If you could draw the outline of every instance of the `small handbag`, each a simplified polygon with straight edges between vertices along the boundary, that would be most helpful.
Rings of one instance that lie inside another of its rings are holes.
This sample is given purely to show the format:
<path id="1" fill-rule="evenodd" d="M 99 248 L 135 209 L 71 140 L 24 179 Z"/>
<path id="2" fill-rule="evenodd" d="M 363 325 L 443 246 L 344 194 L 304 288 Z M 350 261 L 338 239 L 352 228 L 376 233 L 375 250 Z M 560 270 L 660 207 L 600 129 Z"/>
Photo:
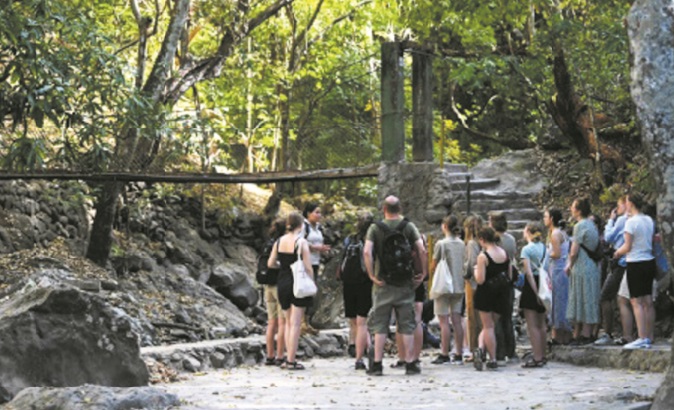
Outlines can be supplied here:
<path id="1" fill-rule="evenodd" d="M 452 275 L 447 262 L 444 256 L 444 248 L 441 247 L 442 256 L 441 259 L 438 263 L 434 272 L 432 282 L 430 293 L 430 299 L 435 299 L 442 295 L 454 293 L 454 289 Z"/>
<path id="2" fill-rule="evenodd" d="M 545 270 L 542 265 L 539 270 L 538 296 L 546 310 L 549 312 L 551 308 L 552 304 L 552 284 L 549 275 Z"/>
<path id="3" fill-rule="evenodd" d="M 317 292 L 317 287 L 314 281 L 307 273 L 301 257 L 301 247 L 297 246 L 297 260 L 291 264 L 291 268 L 293 276 L 293 295 L 297 298 L 313 297 Z"/>

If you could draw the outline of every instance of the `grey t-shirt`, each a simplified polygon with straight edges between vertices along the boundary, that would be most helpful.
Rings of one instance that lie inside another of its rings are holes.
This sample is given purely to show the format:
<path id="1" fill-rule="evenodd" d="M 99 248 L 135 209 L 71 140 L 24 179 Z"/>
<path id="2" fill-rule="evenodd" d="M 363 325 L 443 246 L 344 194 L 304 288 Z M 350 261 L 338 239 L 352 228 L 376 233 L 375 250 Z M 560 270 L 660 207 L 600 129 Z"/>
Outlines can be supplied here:
<path id="1" fill-rule="evenodd" d="M 506 232 L 500 234 L 500 239 L 497 245 L 504 249 L 508 255 L 511 260 L 515 259 L 517 255 L 517 246 L 515 238 L 510 234 Z"/>

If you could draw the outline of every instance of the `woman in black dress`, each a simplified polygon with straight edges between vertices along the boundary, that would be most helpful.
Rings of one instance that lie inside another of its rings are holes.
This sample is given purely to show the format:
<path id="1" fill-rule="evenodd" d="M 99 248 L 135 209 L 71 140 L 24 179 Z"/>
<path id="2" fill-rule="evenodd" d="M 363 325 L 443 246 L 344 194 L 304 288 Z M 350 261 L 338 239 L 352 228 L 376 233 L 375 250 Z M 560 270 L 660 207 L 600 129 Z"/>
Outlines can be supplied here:
<path id="1" fill-rule="evenodd" d="M 483 328 L 479 336 L 479 347 L 474 354 L 474 365 L 477 370 L 481 370 L 485 359 L 485 347 L 489 355 L 489 360 L 486 365 L 488 369 L 496 370 L 497 366 L 496 359 L 496 341 L 494 325 L 506 309 L 508 301 L 507 294 L 511 274 L 510 261 L 506 251 L 497 245 L 498 235 L 491 227 L 483 227 L 478 232 L 477 239 L 483 251 L 478 256 L 475 271 L 475 278 L 478 285 L 474 297 L 474 307 L 479 313 Z M 499 280 L 498 275 L 506 277 Z"/>
<path id="2" fill-rule="evenodd" d="M 298 259 L 298 250 L 307 273 L 313 280 L 314 276 L 310 258 L 310 252 L 307 240 L 302 236 L 304 218 L 298 212 L 292 212 L 287 219 L 287 233 L 279 239 L 278 246 L 274 247 L 268 262 L 270 268 L 279 267 L 279 273 L 277 285 L 278 299 L 285 317 L 286 327 L 285 331 L 287 356 L 286 368 L 293 370 L 303 370 L 304 366 L 296 361 L 296 354 L 299 342 L 301 322 L 306 308 L 312 304 L 313 298 L 309 297 L 303 298 L 296 298 L 293 293 L 293 277 L 290 265 Z"/>

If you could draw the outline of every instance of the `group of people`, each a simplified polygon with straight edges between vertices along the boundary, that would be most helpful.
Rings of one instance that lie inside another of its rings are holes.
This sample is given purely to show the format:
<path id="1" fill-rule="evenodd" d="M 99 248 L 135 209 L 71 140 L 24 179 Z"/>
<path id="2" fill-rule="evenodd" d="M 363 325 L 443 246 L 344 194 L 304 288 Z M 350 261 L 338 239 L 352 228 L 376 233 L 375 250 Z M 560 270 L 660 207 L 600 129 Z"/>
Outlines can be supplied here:
<path id="1" fill-rule="evenodd" d="M 486 224 L 479 216 L 469 215 L 462 222 L 456 215 L 447 215 L 440 226 L 445 237 L 435 242 L 430 268 L 432 273 L 440 263 L 447 263 L 453 286 L 451 292 L 435 295 L 432 304 L 440 329 L 440 354 L 430 363 L 435 364 L 472 362 L 477 370 L 498 368 L 498 361 L 516 357 L 514 327 L 512 321 L 517 295 L 519 311 L 526 321 L 532 351 L 521 365 L 527 369 L 546 365 L 546 346 L 557 344 L 619 344 L 628 349 L 648 348 L 652 345 L 655 315 L 653 305 L 654 280 L 657 272 L 655 259 L 658 244 L 653 220 L 643 212 L 645 202 L 639 194 L 630 194 L 620 198 L 605 227 L 601 227 L 601 218 L 592 214 L 589 200 L 580 197 L 572 202 L 570 213 L 575 222 L 571 236 L 566 230 L 566 221 L 558 208 L 544 211 L 543 224 L 536 221 L 528 223 L 523 232 L 524 245 L 519 253 L 516 239 L 509 233 L 505 213 L 492 211 Z M 382 376 L 384 347 L 394 318 L 399 359 L 391 366 L 404 368 L 407 375 L 420 374 L 420 357 L 423 340 L 421 317 L 428 291 L 425 282 L 429 276 L 426 242 L 415 225 L 403 217 L 400 199 L 390 195 L 382 203 L 383 220 L 375 221 L 371 213 L 360 214 L 354 234 L 345 239 L 337 274 L 342 281 L 345 313 L 350 325 L 350 350 L 356 360 L 355 369 Z M 305 368 L 296 360 L 301 321 L 312 298 L 294 298 L 290 264 L 301 258 L 308 273 L 315 278 L 321 253 L 329 251 L 318 225 L 321 215 L 317 205 L 310 203 L 303 214 L 291 213 L 286 220 L 287 230 L 282 236 L 278 225 L 268 267 L 279 271 L 275 285 L 267 285 L 265 295 L 269 316 L 267 339 L 267 363 L 297 370 Z M 616 299 L 621 313 L 622 336 L 613 339 L 613 303 Z M 545 304 L 539 295 L 539 286 L 551 286 L 551 304 Z M 363 359 L 369 350 L 371 359 L 367 367 Z M 637 326 L 637 337 L 633 338 L 633 321 Z M 604 332 L 598 339 L 600 321 Z M 552 331 L 548 341 L 548 323 Z"/>

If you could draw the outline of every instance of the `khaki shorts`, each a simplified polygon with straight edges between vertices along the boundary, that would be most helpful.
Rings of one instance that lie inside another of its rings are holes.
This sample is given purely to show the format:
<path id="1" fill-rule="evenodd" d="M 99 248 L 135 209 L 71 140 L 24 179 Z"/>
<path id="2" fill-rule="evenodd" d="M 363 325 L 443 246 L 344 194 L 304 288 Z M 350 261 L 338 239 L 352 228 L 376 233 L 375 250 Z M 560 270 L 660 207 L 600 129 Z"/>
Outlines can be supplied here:
<path id="1" fill-rule="evenodd" d="M 278 298 L 277 286 L 264 285 L 264 295 L 267 311 L 268 320 L 272 320 L 277 319 L 282 316 L 282 310 Z"/>
<path id="2" fill-rule="evenodd" d="M 389 285 L 385 285 L 381 287 L 375 285 L 373 288 L 373 305 L 368 317 L 368 326 L 372 334 L 388 334 L 391 314 L 395 310 L 398 333 L 403 334 L 412 334 L 417 326 L 414 308 L 415 289 L 410 286 L 397 287 Z"/>
<path id="3" fill-rule="evenodd" d="M 455 294 L 450 294 L 442 295 L 434 299 L 434 315 L 449 315 L 450 313 L 455 314 L 461 314 L 464 294 L 459 292 L 459 294 L 453 293 Z"/>

